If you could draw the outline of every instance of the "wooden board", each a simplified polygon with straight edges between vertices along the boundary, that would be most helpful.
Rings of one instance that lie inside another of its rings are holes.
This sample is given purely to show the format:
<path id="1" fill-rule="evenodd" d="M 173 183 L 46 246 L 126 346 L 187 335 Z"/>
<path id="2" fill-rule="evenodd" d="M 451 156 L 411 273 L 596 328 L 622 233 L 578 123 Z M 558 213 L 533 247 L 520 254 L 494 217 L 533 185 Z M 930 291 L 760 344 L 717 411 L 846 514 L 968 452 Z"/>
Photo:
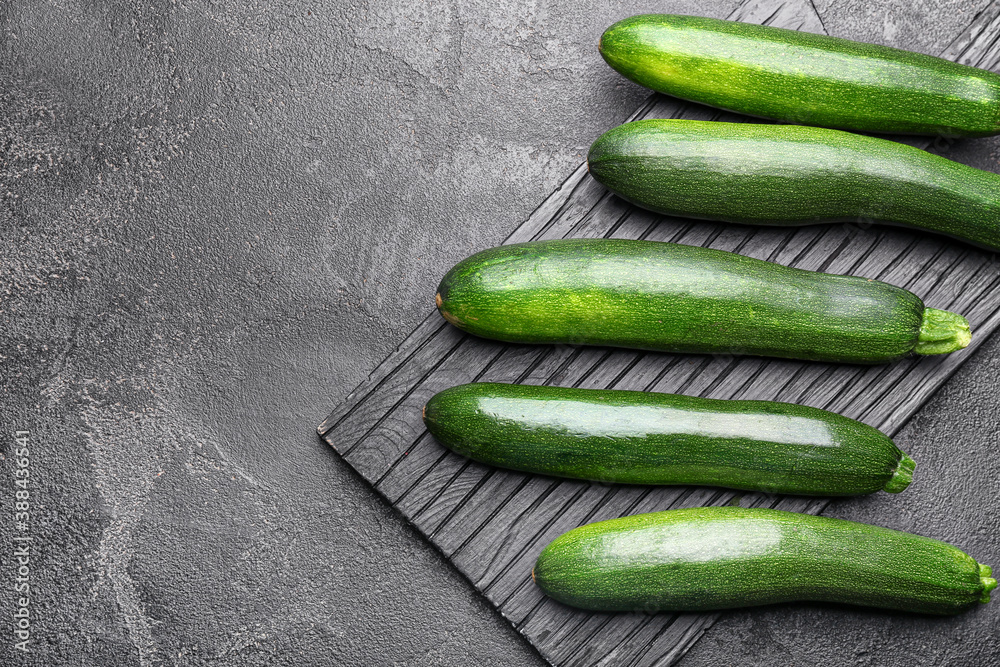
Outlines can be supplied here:
<path id="1" fill-rule="evenodd" d="M 619 487 L 510 472 L 474 463 L 447 451 L 429 436 L 420 419 L 421 408 L 436 391 L 468 381 L 493 381 L 674 392 L 717 398 L 771 399 L 806 404 L 839 412 L 894 434 L 997 325 L 1000 314 L 1000 271 L 992 254 L 930 235 L 857 224 L 781 229 L 715 224 L 654 215 L 625 204 L 589 177 L 584 164 L 507 239 L 508 243 L 568 237 L 644 238 L 713 247 L 802 268 L 878 278 L 921 294 L 928 306 L 964 313 L 975 331 L 974 343 L 962 352 L 872 368 L 728 356 L 688 356 L 569 346 L 527 346 L 496 343 L 464 335 L 433 312 L 319 427 L 320 434 L 409 521 L 434 544 L 553 665 L 667 665 L 677 660 L 715 620 L 716 614 L 593 614 L 571 609 L 545 598 L 531 582 L 530 570 L 540 550 L 554 537 L 581 524 L 645 511 L 728 503 L 819 513 L 826 501 L 695 487 Z M 1000 9 L 994 2 L 941 55 L 984 68 L 994 68 L 999 55 Z M 818 32 L 824 29 L 810 2 L 745 1 L 730 18 Z M 632 117 L 676 117 L 740 121 L 746 119 L 655 95 Z"/>

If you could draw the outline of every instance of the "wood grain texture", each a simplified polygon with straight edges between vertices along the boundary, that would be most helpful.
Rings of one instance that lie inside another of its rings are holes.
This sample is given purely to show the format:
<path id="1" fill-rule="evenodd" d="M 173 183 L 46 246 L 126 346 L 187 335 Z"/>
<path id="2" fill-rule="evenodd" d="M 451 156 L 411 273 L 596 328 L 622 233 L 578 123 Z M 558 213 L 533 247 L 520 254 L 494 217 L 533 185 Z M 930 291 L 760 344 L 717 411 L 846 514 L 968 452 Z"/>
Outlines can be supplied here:
<path id="1" fill-rule="evenodd" d="M 827 501 L 693 487 L 620 487 L 499 470 L 464 459 L 436 444 L 421 424 L 421 408 L 434 393 L 462 382 L 487 381 L 675 392 L 709 397 L 780 400 L 833 410 L 894 434 L 996 327 L 1000 316 L 1000 269 L 993 254 L 927 234 L 857 223 L 788 229 L 716 224 L 661 216 L 637 209 L 610 194 L 580 167 L 507 239 L 507 243 L 570 237 L 650 239 L 713 247 L 801 268 L 880 279 L 915 291 L 928 306 L 964 313 L 976 334 L 969 348 L 947 356 L 910 359 L 893 365 L 866 367 L 714 355 L 675 355 L 600 348 L 512 345 L 475 338 L 452 328 L 435 311 L 319 426 L 320 433 L 367 481 L 423 533 L 553 665 L 669 665 L 678 659 L 715 620 L 716 614 L 594 614 L 571 609 L 544 597 L 531 582 L 530 570 L 540 550 L 559 534 L 584 523 L 647 511 L 727 503 L 819 513 Z M 941 54 L 956 61 L 991 68 L 1000 60 L 1000 5 L 993 3 Z M 810 2 L 745 1 L 729 18 L 817 32 L 825 31 Z M 745 121 L 749 119 L 654 95 L 632 118 L 667 117 Z M 907 143 L 937 150 L 947 148 L 947 142 L 916 139 Z"/>

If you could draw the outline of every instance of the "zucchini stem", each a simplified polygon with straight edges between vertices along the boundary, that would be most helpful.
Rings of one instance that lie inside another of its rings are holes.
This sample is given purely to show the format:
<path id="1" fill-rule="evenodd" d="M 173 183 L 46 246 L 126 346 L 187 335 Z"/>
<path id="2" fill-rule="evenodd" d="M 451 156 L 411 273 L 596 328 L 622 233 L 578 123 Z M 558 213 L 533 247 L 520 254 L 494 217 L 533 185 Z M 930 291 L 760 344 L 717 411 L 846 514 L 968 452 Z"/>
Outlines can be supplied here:
<path id="1" fill-rule="evenodd" d="M 924 308 L 923 319 L 918 339 L 913 351 L 921 355 L 930 355 L 951 353 L 966 347 L 972 339 L 968 321 L 961 315 L 947 311 L 930 308 Z"/>
<path id="2" fill-rule="evenodd" d="M 910 485 L 915 467 L 915 462 L 906 453 L 901 453 L 901 458 L 893 475 L 883 488 L 886 492 L 893 493 L 898 493 L 904 490 Z"/>
<path id="3" fill-rule="evenodd" d="M 990 592 L 996 588 L 998 583 L 996 579 L 992 577 L 992 570 L 990 566 L 980 564 L 980 576 L 984 589 L 979 602 L 984 604 L 990 602 Z"/>

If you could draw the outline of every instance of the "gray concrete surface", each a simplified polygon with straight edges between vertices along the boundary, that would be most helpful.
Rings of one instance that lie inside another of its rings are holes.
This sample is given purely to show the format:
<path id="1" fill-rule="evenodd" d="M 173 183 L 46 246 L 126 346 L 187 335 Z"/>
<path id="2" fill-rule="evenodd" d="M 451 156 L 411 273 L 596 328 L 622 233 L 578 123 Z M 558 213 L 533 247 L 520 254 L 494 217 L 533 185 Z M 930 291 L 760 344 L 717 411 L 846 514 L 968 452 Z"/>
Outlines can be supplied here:
<path id="1" fill-rule="evenodd" d="M 452 262 L 502 239 L 580 163 L 592 139 L 627 116 L 646 95 L 605 67 L 594 49 L 602 28 L 625 15 L 653 10 L 725 16 L 735 2 L 504 1 L 455 3 L 139 0 L 8 0 L 0 5 L 0 218 L 6 239 L 0 250 L 0 390 L 0 473 L 0 665 L 540 665 L 542 660 L 450 567 L 317 439 L 314 426 L 427 314 L 436 282 Z M 907 432 L 903 443 L 939 468 L 937 481 L 918 481 L 905 497 L 838 502 L 836 515 L 899 522 L 996 553 L 995 519 L 983 524 L 985 498 L 996 498 L 986 448 L 995 441 L 997 346 L 990 343 Z M 884 646 L 905 646 L 914 665 L 960 641 L 980 639 L 984 620 L 918 624 L 840 610 L 809 608 L 732 614 L 708 634 L 685 664 L 812 664 L 817 650 L 833 665 L 845 654 L 875 665 Z M 827 2 L 815 1 L 831 33 L 932 51 L 946 44 L 982 3 Z M 11 629 L 16 563 L 8 546 L 20 535 L 31 536 L 31 653 L 16 652 Z M 29 430 L 30 516 L 24 532 L 14 523 L 14 431 Z M 995 165 L 994 141 L 959 150 Z M 969 543 L 962 530 L 990 528 Z"/>

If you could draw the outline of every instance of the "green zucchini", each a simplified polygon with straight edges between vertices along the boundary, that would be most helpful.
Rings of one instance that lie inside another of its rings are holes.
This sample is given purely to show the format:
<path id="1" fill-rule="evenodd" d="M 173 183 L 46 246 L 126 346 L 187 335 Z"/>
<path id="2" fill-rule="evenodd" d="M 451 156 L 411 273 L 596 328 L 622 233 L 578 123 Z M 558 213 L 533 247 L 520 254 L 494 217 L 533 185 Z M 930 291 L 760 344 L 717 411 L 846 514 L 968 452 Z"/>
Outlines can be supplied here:
<path id="1" fill-rule="evenodd" d="M 807 495 L 840 496 L 872 493 L 881 489 L 899 493 L 910 483 L 914 464 L 886 435 L 866 424 L 817 408 L 769 401 L 721 400 L 639 391 L 597 390 L 491 383 L 473 383 L 450 388 L 434 395 L 424 408 L 423 420 L 436 439 L 455 452 L 487 464 L 528 472 L 614 483 L 711 485 L 746 490 Z"/>
<path id="2" fill-rule="evenodd" d="M 851 221 L 886 223 L 940 233 L 989 249 L 1000 250 L 1000 174 L 979 170 L 897 142 L 834 130 L 801 126 L 658 119 L 627 123 L 604 133 L 591 147 L 588 158 L 590 173 L 613 192 L 636 205 L 664 214 L 748 224 L 791 225 Z"/>
<path id="3" fill-rule="evenodd" d="M 821 361 L 875 364 L 896 360 L 908 354 L 942 354 L 965 347 L 970 339 L 968 324 L 961 315 L 925 307 L 919 297 L 906 290 L 879 281 L 800 270 L 719 250 L 661 242 L 612 239 L 568 239 L 508 245 L 483 251 L 457 264 L 443 277 L 436 299 L 441 314 L 454 325 L 476 335 L 511 342 L 603 345 L 675 352 L 761 355 Z"/>
<path id="4" fill-rule="evenodd" d="M 613 24 L 603 35 L 598 49 L 610 66 L 638 84 L 683 99 L 754 116 L 789 122 L 871 132 L 909 133 L 965 137 L 994 135 L 1000 131 L 1000 75 L 927 55 L 799 31 L 692 16 L 662 15 L 639 15 Z"/>
<path id="5" fill-rule="evenodd" d="M 531 575 L 544 592 L 558 601 L 584 609 L 604 611 L 703 611 L 795 601 L 834 602 L 943 615 L 954 614 L 989 600 L 989 593 L 997 584 L 988 566 L 981 565 L 956 547 L 934 539 L 850 521 L 773 510 L 732 507 L 705 507 L 636 515 L 582 526 L 555 539 L 542 552 Z"/>

